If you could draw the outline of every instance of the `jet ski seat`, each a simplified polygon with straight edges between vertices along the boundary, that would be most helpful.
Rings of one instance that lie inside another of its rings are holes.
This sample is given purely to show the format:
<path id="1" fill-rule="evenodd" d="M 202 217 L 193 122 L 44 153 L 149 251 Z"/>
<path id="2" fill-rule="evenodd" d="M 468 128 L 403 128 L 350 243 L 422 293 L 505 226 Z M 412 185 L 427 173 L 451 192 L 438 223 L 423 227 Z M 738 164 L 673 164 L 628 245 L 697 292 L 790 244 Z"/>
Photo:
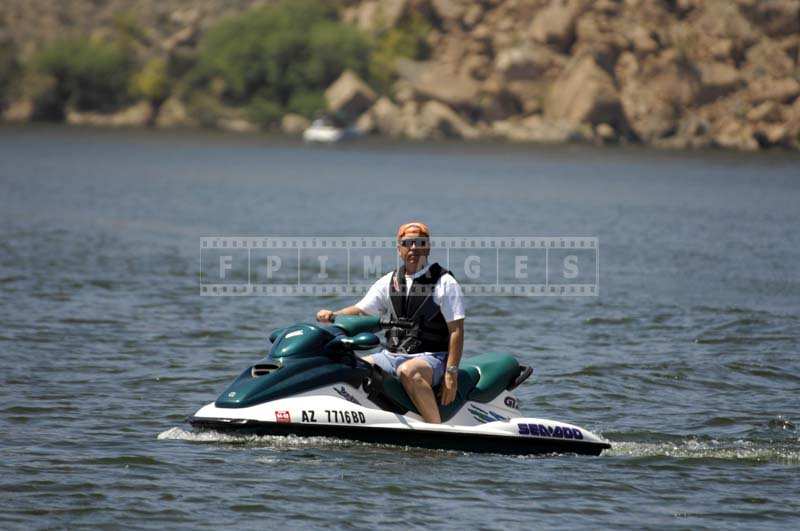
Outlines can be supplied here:
<path id="1" fill-rule="evenodd" d="M 484 403 L 490 402 L 509 386 L 510 382 L 520 373 L 520 367 L 516 359 L 508 354 L 492 353 L 487 353 L 463 361 L 459 372 L 467 372 L 476 382 L 473 388 L 469 393 L 468 400 Z"/>
<path id="2" fill-rule="evenodd" d="M 516 359 L 506 354 L 488 353 L 461 361 L 458 377 L 458 387 L 456 397 L 452 403 L 447 406 L 439 405 L 440 415 L 444 422 L 449 419 L 461 408 L 465 402 L 470 400 L 483 403 L 490 402 L 509 386 L 520 373 L 520 367 Z M 383 394 L 393 402 L 404 410 L 419 413 L 406 393 L 398 378 L 387 375 L 383 381 Z M 438 386 L 434 391 L 438 394 Z"/>

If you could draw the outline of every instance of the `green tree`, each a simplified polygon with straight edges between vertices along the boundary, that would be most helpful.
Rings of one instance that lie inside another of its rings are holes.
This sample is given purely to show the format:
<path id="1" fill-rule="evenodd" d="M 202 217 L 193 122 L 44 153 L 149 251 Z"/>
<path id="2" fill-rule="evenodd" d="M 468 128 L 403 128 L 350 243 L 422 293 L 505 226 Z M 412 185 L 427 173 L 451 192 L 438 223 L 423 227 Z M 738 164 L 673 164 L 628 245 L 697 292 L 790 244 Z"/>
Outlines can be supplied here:
<path id="1" fill-rule="evenodd" d="M 167 70 L 167 61 L 162 58 L 153 58 L 145 64 L 143 68 L 133 76 L 131 91 L 134 95 L 144 98 L 159 106 L 169 95 L 170 87 L 170 82 Z"/>
<path id="2" fill-rule="evenodd" d="M 322 107 L 322 91 L 348 67 L 363 75 L 367 73 L 370 51 L 369 40 L 356 29 L 337 22 L 335 9 L 326 3 L 315 0 L 293 0 L 257 9 L 222 21 L 208 32 L 201 41 L 198 62 L 191 79 L 195 86 L 207 88 L 212 79 L 221 79 L 225 85 L 221 95 L 227 102 L 236 105 L 252 104 L 264 116 L 272 116 L 275 107 L 264 103 L 272 102 L 281 110 L 291 109 L 306 115 L 312 114 Z"/>
<path id="3" fill-rule="evenodd" d="M 34 56 L 31 62 L 36 73 L 52 78 L 54 82 L 52 93 L 47 95 L 52 107 L 52 114 L 63 113 L 64 106 L 73 105 L 80 110 L 112 110 L 129 99 L 128 89 L 134 66 L 133 54 L 126 48 L 112 42 L 103 42 L 82 37 L 58 39 Z"/>
<path id="4" fill-rule="evenodd" d="M 16 58 L 16 52 L 13 41 L 0 37 L 0 110 L 4 105 L 13 81 L 19 73 L 19 65 Z"/>

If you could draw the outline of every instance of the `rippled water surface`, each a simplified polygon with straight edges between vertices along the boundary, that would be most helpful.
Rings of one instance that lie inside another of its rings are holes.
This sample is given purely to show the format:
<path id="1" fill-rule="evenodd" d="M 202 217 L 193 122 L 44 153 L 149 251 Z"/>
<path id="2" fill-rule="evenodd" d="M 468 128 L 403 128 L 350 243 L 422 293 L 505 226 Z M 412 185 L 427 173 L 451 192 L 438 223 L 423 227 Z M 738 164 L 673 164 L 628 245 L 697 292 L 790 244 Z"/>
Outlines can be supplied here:
<path id="1" fill-rule="evenodd" d="M 675 153 L 617 149 L 357 144 L 334 149 L 314 148 L 271 138 L 30 128 L 0 130 L 0 497 L 0 528 L 101 526 L 147 528 L 356 527 L 427 525 L 444 528 L 574 528 L 578 526 L 798 527 L 800 516 L 800 158 L 784 154 Z M 287 323 L 310 320 L 317 308 L 349 304 L 349 298 L 200 297 L 198 284 L 199 236 L 212 234 L 293 235 L 390 235 L 400 221 L 423 217 L 439 235 L 593 235 L 601 242 L 599 298 L 469 298 L 466 355 L 492 350 L 512 352 L 536 371 L 520 392 L 526 414 L 574 422 L 605 436 L 615 447 L 600 457 L 510 457 L 394 448 L 323 439 L 237 438 L 192 431 L 182 419 L 218 394 L 245 365 L 261 356 L 269 331 Z"/>

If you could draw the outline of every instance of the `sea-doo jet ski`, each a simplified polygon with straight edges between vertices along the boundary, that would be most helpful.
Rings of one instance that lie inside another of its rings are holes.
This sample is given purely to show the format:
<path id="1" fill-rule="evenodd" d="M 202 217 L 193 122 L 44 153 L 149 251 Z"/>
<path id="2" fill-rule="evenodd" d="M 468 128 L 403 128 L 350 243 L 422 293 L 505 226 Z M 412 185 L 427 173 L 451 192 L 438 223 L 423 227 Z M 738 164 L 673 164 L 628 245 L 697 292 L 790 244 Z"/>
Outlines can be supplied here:
<path id="1" fill-rule="evenodd" d="M 381 343 L 375 332 L 393 327 L 411 326 L 408 322 L 364 316 L 338 316 L 331 326 L 315 324 L 297 324 L 277 330 L 270 335 L 272 347 L 265 358 L 246 369 L 216 400 L 197 411 L 188 421 L 196 429 L 240 434 L 321 436 L 369 442 L 427 448 L 503 454 L 538 454 L 567 453 L 597 455 L 611 447 L 609 443 L 584 428 L 565 422 L 520 416 L 519 400 L 511 393 L 532 374 L 532 369 L 521 365 L 511 355 L 491 353 L 461 360 L 459 371 L 457 396 L 451 404 L 439 407 L 443 424 L 432 424 L 424 422 L 398 379 L 359 358 L 355 351 L 373 349 Z"/>

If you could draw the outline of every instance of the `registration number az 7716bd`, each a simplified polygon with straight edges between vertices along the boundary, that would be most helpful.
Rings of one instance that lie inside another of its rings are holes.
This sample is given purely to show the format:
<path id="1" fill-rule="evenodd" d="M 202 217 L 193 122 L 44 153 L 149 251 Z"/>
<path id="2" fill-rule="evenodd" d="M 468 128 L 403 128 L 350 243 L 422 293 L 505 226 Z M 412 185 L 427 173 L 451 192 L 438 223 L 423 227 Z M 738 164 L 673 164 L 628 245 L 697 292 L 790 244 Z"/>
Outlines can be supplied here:
<path id="1" fill-rule="evenodd" d="M 359 411 L 337 410 L 323 410 L 324 416 L 320 415 L 321 418 L 327 418 L 327 423 L 366 424 L 366 417 L 364 413 Z M 302 422 L 318 422 L 317 415 L 317 411 L 311 410 L 304 410 L 302 413 Z"/>

